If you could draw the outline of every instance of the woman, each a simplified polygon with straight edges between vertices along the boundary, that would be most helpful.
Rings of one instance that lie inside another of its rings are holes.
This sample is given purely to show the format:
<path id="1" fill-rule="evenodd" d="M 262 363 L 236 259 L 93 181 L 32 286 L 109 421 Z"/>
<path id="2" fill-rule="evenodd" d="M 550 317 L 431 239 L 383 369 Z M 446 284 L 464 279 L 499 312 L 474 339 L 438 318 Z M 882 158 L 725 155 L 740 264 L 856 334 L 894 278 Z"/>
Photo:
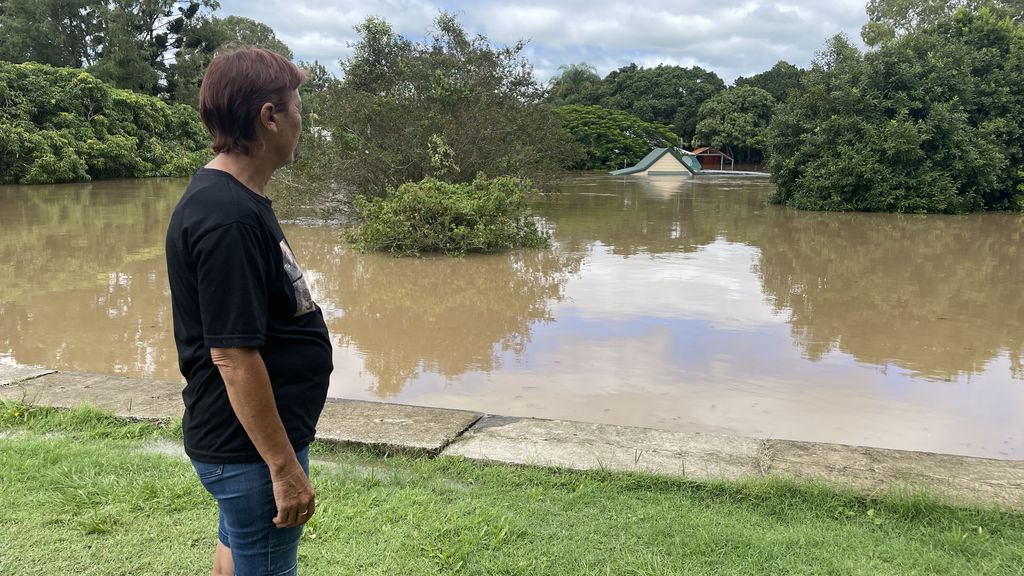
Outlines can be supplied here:
<path id="1" fill-rule="evenodd" d="M 310 296 L 303 276 L 264 191 L 273 172 L 292 161 L 301 129 L 301 100 L 297 90 L 306 78 L 290 61 L 266 49 L 240 48 L 219 53 L 207 67 L 200 93 L 200 116 L 212 136 L 215 158 L 195 175 L 172 215 L 167 235 L 166 250 L 179 366 L 185 378 L 183 427 L 185 448 L 203 485 L 219 503 L 219 528 L 212 575 L 296 575 L 298 543 L 303 526 L 315 512 L 315 493 L 308 477 L 308 448 L 325 401 L 332 364 L 331 346 L 323 315 Z"/>

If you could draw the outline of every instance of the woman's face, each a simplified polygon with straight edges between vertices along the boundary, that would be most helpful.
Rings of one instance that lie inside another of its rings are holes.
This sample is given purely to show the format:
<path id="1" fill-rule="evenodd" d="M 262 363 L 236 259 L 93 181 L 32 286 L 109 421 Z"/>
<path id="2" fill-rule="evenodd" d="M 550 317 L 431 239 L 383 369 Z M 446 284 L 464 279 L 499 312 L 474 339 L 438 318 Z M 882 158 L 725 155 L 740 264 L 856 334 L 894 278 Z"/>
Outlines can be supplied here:
<path id="1" fill-rule="evenodd" d="M 302 100 L 296 89 L 290 95 L 283 109 L 275 109 L 273 117 L 277 130 L 268 134 L 268 149 L 273 155 L 279 167 L 289 164 L 295 160 L 295 150 L 301 133 L 302 121 L 301 117 L 302 109 Z"/>

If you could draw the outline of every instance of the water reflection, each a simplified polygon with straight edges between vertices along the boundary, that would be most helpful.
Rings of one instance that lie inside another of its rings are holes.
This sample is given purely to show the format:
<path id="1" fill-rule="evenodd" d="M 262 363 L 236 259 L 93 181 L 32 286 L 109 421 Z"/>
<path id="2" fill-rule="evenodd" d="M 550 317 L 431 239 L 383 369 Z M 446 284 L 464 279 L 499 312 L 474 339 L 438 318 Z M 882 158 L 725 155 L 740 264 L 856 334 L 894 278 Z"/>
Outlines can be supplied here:
<path id="1" fill-rule="evenodd" d="M 943 380 L 981 373 L 996 358 L 1005 353 L 1011 362 L 1008 377 L 1024 380 L 1021 358 L 1024 347 L 1024 299 L 1019 288 L 1024 284 L 1024 252 L 1020 248 L 1024 216 L 1009 214 L 958 216 L 911 216 L 860 214 L 803 214 L 783 209 L 770 211 L 759 228 L 736 235 L 762 248 L 758 269 L 766 297 L 776 310 L 788 313 L 794 340 L 814 362 L 837 349 L 865 363 L 900 366 L 918 376 Z"/>
<path id="2" fill-rule="evenodd" d="M 586 176 L 537 201 L 536 209 L 554 235 L 555 249 L 459 259 L 399 259 L 354 253 L 340 241 L 337 228 L 284 226 L 329 322 L 337 366 L 330 395 L 462 408 L 497 413 L 943 451 L 999 457 L 1024 457 L 1018 417 L 1024 406 L 1021 323 L 1024 319 L 1024 251 L 1019 250 L 1024 218 L 1004 213 L 950 217 L 803 213 L 767 205 L 768 181 L 720 178 L 628 179 Z M 0 361 L 178 380 L 162 248 L 165 223 L 186 182 L 149 180 L 46 187 L 0 187 Z"/>
<path id="3" fill-rule="evenodd" d="M 163 231 L 177 197 L 168 193 L 168 186 L 180 189 L 180 180 L 144 180 L 68 186 L 0 187 L 0 352 L 6 350 L 18 363 L 103 372 L 125 373 L 178 379 L 171 327 L 170 309 L 163 262 Z"/>
<path id="4" fill-rule="evenodd" d="M 1024 281 L 1024 250 L 1019 249 L 1024 217 L 1016 214 L 980 214 L 967 216 L 809 213 L 764 204 L 770 186 L 766 180 L 712 179 L 615 179 L 594 177 L 578 179 L 540 205 L 541 212 L 554 223 L 556 239 L 572 249 L 587 252 L 597 247 L 611 254 L 626 256 L 646 255 L 658 261 L 656 266 L 618 262 L 610 270 L 592 263 L 590 276 L 603 271 L 626 308 L 645 307 L 650 317 L 674 311 L 692 317 L 735 318 L 766 325 L 777 314 L 790 323 L 792 339 L 810 361 L 819 361 L 829 352 L 842 351 L 867 364 L 902 367 L 918 377 L 945 380 L 982 373 L 1001 354 L 1009 358 L 1012 379 L 1023 380 L 1024 300 L 1018 288 Z M 753 300 L 743 268 L 748 254 L 755 254 L 751 265 L 770 310 Z M 705 252 L 680 268 L 667 266 L 666 255 Z M 720 295 L 732 291 L 744 294 L 728 303 Z M 701 288 L 691 284 L 693 278 L 705 279 Z M 691 282 L 688 292 L 681 292 L 682 282 Z M 741 246 L 755 250 L 746 254 Z"/>
<path id="5" fill-rule="evenodd" d="M 554 225 L 555 238 L 569 250 L 587 251 L 595 242 L 608 247 L 612 254 L 624 256 L 693 252 L 711 243 L 727 232 L 745 228 L 766 210 L 765 195 L 772 189 L 766 180 L 733 182 L 717 180 L 661 177 L 627 179 L 590 176 L 569 181 L 561 188 L 560 193 L 547 196 L 537 204 L 538 211 Z"/>
<path id="6" fill-rule="evenodd" d="M 558 250 L 547 251 L 525 250 L 497 256 L 472 256 L 460 259 L 446 258 L 400 259 L 373 254 L 359 255 L 339 246 L 336 240 L 324 240 L 321 228 L 288 228 L 290 241 L 302 251 L 305 266 L 315 271 L 311 285 L 328 316 L 329 329 L 338 337 L 337 346 L 356 348 L 365 358 L 365 370 L 372 374 L 371 388 L 379 398 L 400 394 L 405 386 L 427 371 L 452 379 L 468 371 L 498 371 L 502 353 L 522 354 L 530 340 L 532 325 L 553 321 L 551 305 L 561 299 L 567 279 L 578 272 L 583 257 Z"/>

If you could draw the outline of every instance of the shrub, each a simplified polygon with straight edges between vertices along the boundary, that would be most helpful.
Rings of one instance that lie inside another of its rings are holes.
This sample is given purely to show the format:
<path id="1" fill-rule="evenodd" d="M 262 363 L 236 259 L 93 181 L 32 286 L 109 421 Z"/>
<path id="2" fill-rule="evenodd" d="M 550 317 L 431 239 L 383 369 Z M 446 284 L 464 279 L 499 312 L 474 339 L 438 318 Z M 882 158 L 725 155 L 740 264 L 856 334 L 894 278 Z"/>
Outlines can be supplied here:
<path id="1" fill-rule="evenodd" d="M 82 70 L 52 67 L 35 63 L 13 64 L 0 62 L 0 99 L 9 105 L 0 108 L 0 183 L 31 184 L 86 181 L 107 178 L 163 176 L 188 176 L 209 159 L 208 139 L 196 111 L 185 105 L 170 105 L 156 98 L 110 87 Z"/>
<path id="2" fill-rule="evenodd" d="M 355 208 L 363 223 L 350 229 L 348 236 L 358 249 L 365 251 L 382 251 L 397 255 L 415 255 L 425 252 L 438 252 L 450 255 L 461 255 L 469 252 L 490 253 L 520 247 L 545 247 L 549 237 L 539 230 L 526 204 L 527 197 L 537 191 L 527 181 L 510 177 L 488 178 L 479 174 L 472 183 L 447 183 L 429 177 L 419 182 L 404 184 L 382 198 L 357 197 Z"/>

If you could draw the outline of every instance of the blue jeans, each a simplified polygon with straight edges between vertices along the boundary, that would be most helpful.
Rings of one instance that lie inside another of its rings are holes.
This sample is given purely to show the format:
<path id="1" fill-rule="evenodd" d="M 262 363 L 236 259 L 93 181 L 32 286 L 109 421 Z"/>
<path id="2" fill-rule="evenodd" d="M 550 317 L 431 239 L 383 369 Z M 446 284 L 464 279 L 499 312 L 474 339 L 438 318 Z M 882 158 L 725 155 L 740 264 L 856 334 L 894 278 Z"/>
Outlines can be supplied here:
<path id="1" fill-rule="evenodd" d="M 295 576 L 297 572 L 297 550 L 303 527 L 277 528 L 272 521 L 277 512 L 269 469 L 264 462 L 233 464 L 210 464 L 191 460 L 202 484 L 218 503 L 219 515 L 218 538 L 222 544 L 230 548 L 236 576 Z M 308 447 L 295 454 L 308 477 Z"/>

